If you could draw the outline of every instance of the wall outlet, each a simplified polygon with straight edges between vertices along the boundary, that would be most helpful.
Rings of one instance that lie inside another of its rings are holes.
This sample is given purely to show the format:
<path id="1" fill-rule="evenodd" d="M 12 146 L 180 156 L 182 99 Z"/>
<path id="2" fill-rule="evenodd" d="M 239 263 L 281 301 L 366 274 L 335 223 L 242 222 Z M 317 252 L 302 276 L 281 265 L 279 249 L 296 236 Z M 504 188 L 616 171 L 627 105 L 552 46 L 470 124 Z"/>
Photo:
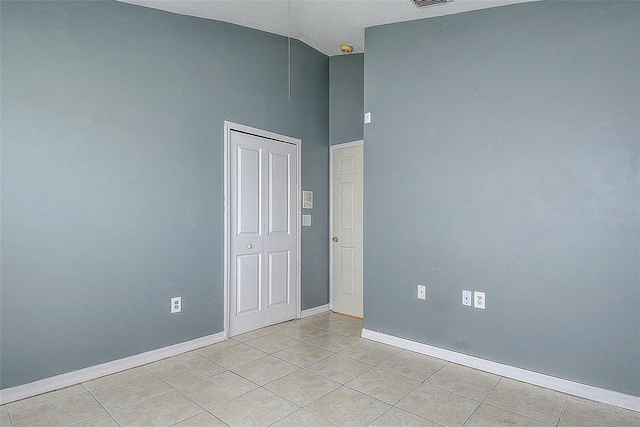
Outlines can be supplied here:
<path id="1" fill-rule="evenodd" d="M 181 312 L 181 297 L 175 297 L 171 298 L 171 314 L 177 313 Z"/>
<path id="2" fill-rule="evenodd" d="M 481 309 L 485 309 L 486 300 L 485 297 L 485 292 L 476 292 L 478 291 L 474 292 L 474 307 L 477 308 Z"/>
<path id="3" fill-rule="evenodd" d="M 427 299 L 426 298 L 426 286 L 422 285 L 418 285 L 417 288 L 417 298 L 423 300 Z"/>
<path id="4" fill-rule="evenodd" d="M 463 290 L 462 293 L 462 305 L 467 306 L 471 306 L 472 304 L 472 293 L 471 291 Z"/>

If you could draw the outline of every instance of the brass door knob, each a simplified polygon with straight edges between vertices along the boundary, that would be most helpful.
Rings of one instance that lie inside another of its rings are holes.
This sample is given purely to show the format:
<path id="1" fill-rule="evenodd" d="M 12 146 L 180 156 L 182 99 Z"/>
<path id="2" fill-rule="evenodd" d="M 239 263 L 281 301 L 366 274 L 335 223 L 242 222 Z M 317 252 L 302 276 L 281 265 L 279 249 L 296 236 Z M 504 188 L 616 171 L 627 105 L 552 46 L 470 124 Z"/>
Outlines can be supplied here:
<path id="1" fill-rule="evenodd" d="M 339 240 L 340 239 L 336 236 L 335 235 L 332 239 L 333 242 L 338 242 Z"/>

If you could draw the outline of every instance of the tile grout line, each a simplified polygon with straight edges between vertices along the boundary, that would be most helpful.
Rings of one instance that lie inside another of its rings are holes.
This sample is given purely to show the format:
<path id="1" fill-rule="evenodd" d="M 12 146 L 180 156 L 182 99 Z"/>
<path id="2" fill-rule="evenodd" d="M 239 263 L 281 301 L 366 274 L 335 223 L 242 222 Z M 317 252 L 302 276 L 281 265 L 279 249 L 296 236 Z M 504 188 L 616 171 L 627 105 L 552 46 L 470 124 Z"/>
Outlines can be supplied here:
<path id="1" fill-rule="evenodd" d="M 299 407 L 294 413 L 300 410 L 304 410 L 328 422 L 333 425 L 335 424 L 321 416 L 305 408 L 309 405 L 321 399 L 331 393 L 343 387 L 351 388 L 346 386 L 346 383 L 343 384 L 333 380 L 319 373 L 309 370 L 308 367 L 324 359 L 321 359 L 305 367 L 298 367 L 299 369 L 282 377 L 265 384 L 266 385 L 258 387 L 263 388 L 267 391 L 270 392 L 283 399 Z M 306 371 L 314 375 L 318 375 L 318 376 L 339 385 L 337 387 L 301 406 L 297 403 L 292 401 L 286 397 L 265 388 L 265 386 L 300 371 Z"/>
<path id="2" fill-rule="evenodd" d="M 203 358 L 221 368 L 223 369 L 217 372 L 210 375 L 207 375 L 191 382 L 189 382 L 179 386 L 180 387 L 185 387 L 196 383 L 203 380 L 208 379 L 225 371 L 229 369 L 209 359 L 202 355 L 198 354 L 198 356 L 203 357 Z M 175 386 L 151 369 L 147 369 L 152 373 L 161 380 L 171 387 L 177 390 L 179 387 Z M 163 394 L 165 393 L 160 393 Z"/>
<path id="3" fill-rule="evenodd" d="M 393 405 L 392 405 L 386 410 L 371 421 L 372 422 L 367 423 L 365 427 L 368 426 L 369 426 L 384 415 L 385 414 L 394 408 L 396 407 Z"/>
<path id="4" fill-rule="evenodd" d="M 569 396 L 567 395 L 565 399 L 565 401 L 563 405 L 562 411 L 561 411 L 557 421 L 555 424 L 556 427 L 558 427 L 563 416 L 566 410 L 567 405 L 569 400 Z"/>
<path id="5" fill-rule="evenodd" d="M 209 413 L 217 419 L 223 422 L 225 425 L 230 425 L 219 417 L 214 414 L 198 402 L 185 393 L 179 388 L 172 386 L 174 385 L 168 384 L 184 397 L 199 407 L 204 412 L 199 412 L 199 413 L 187 418 L 178 421 L 170 425 L 169 427 L 173 426 L 184 421 L 195 417 L 205 412 Z M 184 387 L 194 384 L 199 381 L 205 380 L 221 373 L 229 371 L 226 367 L 225 370 L 213 375 L 201 379 L 192 383 L 181 386 Z M 221 402 L 221 404 L 227 402 Z"/>
<path id="6" fill-rule="evenodd" d="M 184 419 L 176 422 L 166 427 L 173 427 L 183 422 L 194 418 L 204 413 L 208 413 L 215 417 L 218 420 L 227 426 L 229 426 L 229 424 L 228 424 L 219 418 L 214 415 L 209 411 L 205 409 L 204 411 Z"/>
<path id="7" fill-rule="evenodd" d="M 425 378 L 408 393 L 395 403 L 393 407 L 397 408 L 418 417 L 440 425 L 442 425 L 434 420 L 424 417 L 420 415 L 396 406 L 399 402 L 405 398 L 412 392 L 421 386 L 427 384 L 425 385 L 433 386 L 426 381 L 438 372 L 445 367 L 448 363 L 445 363 Z"/>
<path id="8" fill-rule="evenodd" d="M 564 396 L 564 400 L 563 407 L 555 423 L 551 424 L 546 421 L 532 416 L 526 415 L 504 408 L 495 405 L 487 404 L 487 405 L 516 414 L 520 416 L 534 420 L 551 426 L 558 425 L 567 403 L 570 395 L 563 392 L 532 384 L 529 384 L 535 388 L 553 392 Z M 503 380 L 515 381 L 516 382 L 526 384 L 521 381 L 505 377 L 501 377 L 500 383 Z"/>
<path id="9" fill-rule="evenodd" d="M 394 373 L 417 381 L 421 384 L 428 378 L 434 374 L 431 374 L 428 376 L 422 379 L 411 376 L 401 373 L 397 372 L 390 368 L 380 365 L 375 365 L 375 367 L 378 367 L 388 372 Z M 441 369 L 443 367 L 439 367 L 436 371 Z M 386 359 L 389 360 L 391 359 Z"/>
<path id="10" fill-rule="evenodd" d="M 246 395 L 262 387 L 250 380 L 245 378 L 234 372 L 230 370 L 223 371 L 225 372 L 230 372 L 241 377 L 242 378 L 257 386 L 253 389 L 232 398 L 225 400 L 214 405 L 214 408 Z M 180 390 L 177 390 L 190 400 L 197 404 L 199 406 L 206 412 L 210 413 L 213 416 L 222 421 L 226 424 L 229 425 L 229 424 L 209 409 L 200 404 Z"/>
<path id="11" fill-rule="evenodd" d="M 303 407 L 276 393 L 272 391 L 267 389 L 263 386 L 259 385 L 247 378 L 246 378 L 239 374 L 230 370 L 228 371 L 231 372 L 250 382 L 256 386 L 256 388 L 227 400 L 219 403 L 214 406 L 217 407 L 246 395 L 255 391 L 261 389 L 278 397 L 292 404 L 298 408 L 289 414 L 282 417 L 268 425 L 271 425 L 292 414 L 303 408 Z M 225 421 L 210 410 L 199 405 L 207 412 L 224 422 L 226 425 L 231 425 Z M 277 381 L 277 379 L 270 382 L 266 384 L 269 384 L 272 382 Z"/>
<path id="12" fill-rule="evenodd" d="M 427 380 L 420 381 L 414 378 L 406 376 L 390 370 L 385 369 L 378 364 L 373 366 L 372 368 L 364 372 L 346 383 L 344 385 L 355 391 L 357 391 L 375 399 L 378 399 L 360 390 L 357 390 L 348 385 L 348 384 L 364 375 L 370 371 L 375 368 L 379 368 L 387 372 L 401 376 L 405 378 L 417 381 L 419 383 L 412 388 L 399 399 L 394 403 L 391 404 L 387 402 L 384 402 L 391 405 L 391 407 L 396 407 L 397 402 L 398 403 L 416 389 Z M 385 411 L 386 413 L 390 408 Z"/>
<path id="13" fill-rule="evenodd" d="M 530 416 L 524 415 L 520 413 L 494 405 L 495 404 L 487 403 L 484 402 L 480 405 L 485 405 L 485 406 L 497 409 L 501 411 L 507 412 L 511 414 L 517 415 L 519 417 L 525 418 L 529 420 L 544 424 L 546 426 L 553 427 L 557 427 L 557 425 L 555 424 L 551 424 L 545 421 L 534 418 Z"/>
<path id="14" fill-rule="evenodd" d="M 331 380 L 322 376 L 323 375 L 316 374 L 311 371 L 308 371 L 323 378 L 338 384 L 339 385 L 335 388 L 310 401 L 303 405 L 299 405 L 289 399 L 274 392 L 276 394 L 286 400 L 296 405 L 300 406 L 301 409 L 305 409 L 306 411 L 306 405 L 307 406 L 317 401 L 331 393 L 335 391 L 344 386 L 344 385 Z M 312 412 L 310 411 L 307 410 L 308 412 Z"/>
<path id="15" fill-rule="evenodd" d="M 118 407 L 113 410 L 116 411 L 138 404 L 149 401 L 150 400 L 167 394 L 177 390 L 180 394 L 185 395 L 183 393 L 155 372 L 147 368 L 148 371 L 154 375 L 163 382 L 168 385 L 171 389 L 155 395 L 147 397 L 125 405 Z M 116 420 L 116 421 L 121 427 L 121 424 Z M 199 404 L 198 407 L 202 408 Z M 142 365 L 145 367 L 146 369 L 146 365 Z M 115 419 L 115 416 L 112 417 Z"/>
<path id="16" fill-rule="evenodd" d="M 7 410 L 7 415 L 9 419 L 9 421 L 11 425 L 11 427 L 15 427 L 15 423 L 14 423 L 11 415 L 8 409 Z M 6 404 L 5 407 L 6 409 Z"/>
<path id="17" fill-rule="evenodd" d="M 240 397 L 244 396 L 261 388 L 279 397 L 284 398 L 266 389 L 262 386 L 236 372 L 231 369 L 218 364 L 218 365 L 225 369 L 217 373 L 187 384 L 180 386 L 185 387 L 212 377 L 222 373 L 229 372 L 242 378 L 256 386 L 256 388 L 214 405 L 217 407 Z M 193 403 L 199 407 L 203 411 L 192 416 L 172 424 L 170 427 L 186 420 L 197 416 L 205 412 L 210 414 L 228 426 L 231 425 L 210 410 L 202 405 L 178 388 L 174 386 L 155 372 L 151 371 L 152 372 L 176 391 Z M 166 392 L 159 395 L 165 394 L 170 392 Z M 251 361 L 246 363 L 252 363 Z M 225 350 L 223 349 L 219 351 Z M 201 355 L 202 357 L 206 357 Z M 143 399 L 148 400 L 150 399 Z"/>
<path id="18" fill-rule="evenodd" d="M 279 359 L 292 364 L 300 368 L 300 369 L 304 369 L 314 364 L 333 356 L 333 355 L 338 354 L 334 352 L 312 344 L 306 342 L 302 342 L 302 344 L 307 344 L 323 350 L 333 353 L 329 355 L 321 358 L 315 361 L 304 366 L 300 366 L 295 363 L 294 363 L 283 358 L 274 353 L 274 354 L 271 355 Z M 291 347 L 287 347 L 290 348 L 295 347 L 295 345 Z M 284 349 L 280 351 L 283 351 L 287 349 Z M 295 344 L 298 345 L 300 344 Z"/>
<path id="19" fill-rule="evenodd" d="M 109 386 L 123 382 L 132 379 L 139 377 L 148 373 L 154 373 L 146 367 L 148 365 L 143 365 L 138 367 L 125 370 L 126 371 L 121 371 L 117 373 L 108 375 L 92 380 L 80 383 L 83 387 L 93 395 L 93 391 Z M 93 390 L 90 389 L 84 384 L 95 381 L 112 376 L 112 375 L 116 375 L 120 373 L 130 370 L 138 368 L 142 368 L 146 371 L 136 375 L 130 377 L 117 380 L 110 383 L 95 387 Z"/>
<path id="20" fill-rule="evenodd" d="M 508 409 L 489 403 L 485 402 L 485 401 L 493 391 L 500 383 L 504 379 L 509 379 L 505 377 L 501 376 L 499 380 L 491 389 L 482 400 L 479 405 L 464 423 L 468 422 L 471 417 L 481 407 L 479 406 L 485 405 L 494 408 L 525 418 L 542 423 L 549 426 L 557 426 L 561 417 L 559 417 L 555 424 L 550 424 L 543 420 Z M 568 395 L 565 395 L 565 402 L 563 405 L 563 411 L 561 411 L 561 415 L 563 413 L 566 406 Z"/>
<path id="21" fill-rule="evenodd" d="M 88 389 L 82 382 L 82 385 L 86 390 L 98 403 L 111 418 L 118 426 L 122 427 L 122 425 L 116 418 L 103 404 L 93 393 L 92 390 Z M 117 380 L 114 384 L 118 382 L 121 382 Z M 135 376 L 131 378 L 135 378 L 137 376 Z"/>
<path id="22" fill-rule="evenodd" d="M 330 393 L 343 387 L 362 394 L 370 398 L 383 403 L 389 406 L 386 410 L 366 425 L 369 425 L 389 411 L 394 408 L 404 411 L 404 410 L 396 406 L 397 403 L 403 399 L 426 381 L 426 379 L 437 372 L 447 364 L 445 363 L 430 375 L 421 381 L 417 379 L 391 371 L 380 366 L 381 364 L 403 351 L 400 351 L 393 354 L 387 358 L 382 360 L 376 364 L 370 364 L 357 359 L 352 358 L 346 355 L 341 356 L 370 365 L 372 366 L 365 371 L 353 378 L 343 384 L 341 384 L 335 389 L 315 399 L 307 404 L 303 408 L 320 399 Z M 393 404 L 388 403 L 362 391 L 355 389 L 348 385 L 351 382 L 369 372 L 376 367 L 379 367 L 387 372 L 402 376 L 406 378 L 418 381 L 418 384 L 405 394 Z M 425 420 L 432 421 L 406 410 L 406 412 Z M 328 378 L 321 374 L 311 371 L 315 374 L 334 382 L 332 379 Z M 348 347 L 334 354 L 338 354 L 350 347 Z M 315 412 L 314 415 L 318 416 Z"/>
<path id="23" fill-rule="evenodd" d="M 433 376 L 438 372 L 448 365 L 448 361 L 441 366 L 421 381 L 409 392 L 400 399 L 394 404 L 391 406 L 393 407 L 411 414 L 418 417 L 439 425 L 443 425 L 438 422 L 429 418 L 424 417 L 411 411 L 407 410 L 397 406 L 398 403 L 405 398 L 411 393 L 421 386 L 425 385 L 458 395 L 465 398 L 470 399 L 467 397 L 459 394 L 434 385 L 426 382 L 427 380 Z M 469 400 L 474 400 L 473 398 Z M 465 423 L 469 420 L 467 419 Z"/>
<path id="24" fill-rule="evenodd" d="M 14 413 L 18 413 L 35 407 L 54 402 L 60 400 L 78 395 L 84 393 L 84 391 L 79 392 L 66 396 L 58 397 L 38 403 L 35 403 L 18 410 L 13 411 Z M 39 396 L 43 396 L 50 393 L 54 393 L 81 385 L 83 383 L 77 383 L 79 384 L 74 384 L 54 391 L 26 398 L 13 402 L 11 402 L 5 405 L 8 415 L 12 412 L 7 405 L 9 405 L 26 400 L 32 399 Z"/>
<path id="25" fill-rule="evenodd" d="M 489 391 L 483 398 L 479 403 L 478 405 L 466 419 L 462 424 L 462 427 L 469 421 L 478 410 L 485 402 L 486 399 L 502 380 L 503 376 L 499 376 L 499 378 L 497 382 L 493 385 Z"/>
<path id="26" fill-rule="evenodd" d="M 279 418 L 273 422 L 267 425 L 267 426 L 271 426 L 283 419 L 293 414 L 302 409 L 302 407 L 292 402 L 291 402 L 283 397 L 278 395 L 278 394 L 264 388 L 265 387 L 260 387 L 262 388 L 266 391 L 272 393 L 277 396 L 293 404 L 297 407 L 297 409 L 290 413 L 286 415 Z"/>
<path id="27" fill-rule="evenodd" d="M 285 350 L 299 344 L 304 342 L 293 337 L 288 337 L 290 338 L 295 339 L 299 342 L 292 345 L 276 350 L 272 352 L 264 351 L 266 350 L 257 347 L 250 344 L 250 342 L 255 340 L 252 340 L 248 342 L 245 343 L 245 344 L 257 350 L 258 350 L 268 354 L 266 355 L 272 355 L 277 352 Z M 260 338 L 256 338 L 256 340 L 261 338 L 263 337 L 258 337 Z M 284 334 L 279 334 L 282 335 Z"/>
<path id="28" fill-rule="evenodd" d="M 295 412 L 303 408 L 295 402 L 292 402 L 288 399 L 256 383 L 252 380 L 244 376 L 237 372 L 233 371 L 233 369 L 225 368 L 225 370 L 216 374 L 212 375 L 213 376 L 226 372 L 229 372 L 251 383 L 257 387 L 255 388 L 232 398 L 219 403 L 214 406 L 217 407 L 225 404 L 226 403 L 239 398 L 260 389 L 273 394 L 277 396 L 298 407 Z M 205 411 L 223 422 L 227 425 L 229 424 L 210 410 L 203 406 L 179 389 L 175 389 L 180 393 L 197 405 Z M 290 373 L 282 377 L 276 379 L 265 384 L 266 385 L 299 371 L 305 368 L 300 368 L 296 365 L 295 365 L 299 370 Z M 274 422 L 278 422 L 281 419 L 286 417 L 283 417 Z M 248 362 L 244 365 L 251 363 L 253 362 Z M 200 380 L 190 384 L 196 384 L 194 383 L 202 380 Z M 185 421 L 183 420 L 178 422 Z"/>

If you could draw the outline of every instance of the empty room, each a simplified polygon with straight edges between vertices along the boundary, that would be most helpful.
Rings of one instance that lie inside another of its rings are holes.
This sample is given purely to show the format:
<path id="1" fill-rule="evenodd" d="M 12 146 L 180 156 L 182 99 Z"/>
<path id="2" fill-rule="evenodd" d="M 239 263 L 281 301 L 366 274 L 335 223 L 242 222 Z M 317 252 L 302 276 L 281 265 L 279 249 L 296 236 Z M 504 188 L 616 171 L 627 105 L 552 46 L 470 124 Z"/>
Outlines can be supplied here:
<path id="1" fill-rule="evenodd" d="M 624 0 L 152 0 L 34 1 L 0 0 L 0 427 L 45 426 L 533 426 L 640 426 L 640 2 Z"/>

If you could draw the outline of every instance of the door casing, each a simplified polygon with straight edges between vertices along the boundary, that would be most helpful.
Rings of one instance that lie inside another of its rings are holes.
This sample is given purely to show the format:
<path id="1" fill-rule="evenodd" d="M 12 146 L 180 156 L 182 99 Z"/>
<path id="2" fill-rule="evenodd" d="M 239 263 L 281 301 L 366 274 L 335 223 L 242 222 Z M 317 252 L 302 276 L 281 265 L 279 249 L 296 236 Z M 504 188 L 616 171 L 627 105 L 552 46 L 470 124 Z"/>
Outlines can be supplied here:
<path id="1" fill-rule="evenodd" d="M 224 337 L 229 339 L 229 318 L 230 314 L 229 307 L 230 277 L 230 256 L 231 246 L 230 242 L 231 234 L 231 205 L 230 201 L 231 193 L 231 172 L 229 151 L 230 147 L 230 131 L 238 131 L 284 143 L 295 144 L 297 160 L 297 187 L 296 191 L 300 202 L 295 207 L 297 234 L 297 260 L 296 264 L 297 312 L 296 317 L 301 318 L 301 211 L 302 190 L 301 181 L 301 140 L 291 137 L 240 124 L 225 120 L 224 125 L 224 279 Z"/>

